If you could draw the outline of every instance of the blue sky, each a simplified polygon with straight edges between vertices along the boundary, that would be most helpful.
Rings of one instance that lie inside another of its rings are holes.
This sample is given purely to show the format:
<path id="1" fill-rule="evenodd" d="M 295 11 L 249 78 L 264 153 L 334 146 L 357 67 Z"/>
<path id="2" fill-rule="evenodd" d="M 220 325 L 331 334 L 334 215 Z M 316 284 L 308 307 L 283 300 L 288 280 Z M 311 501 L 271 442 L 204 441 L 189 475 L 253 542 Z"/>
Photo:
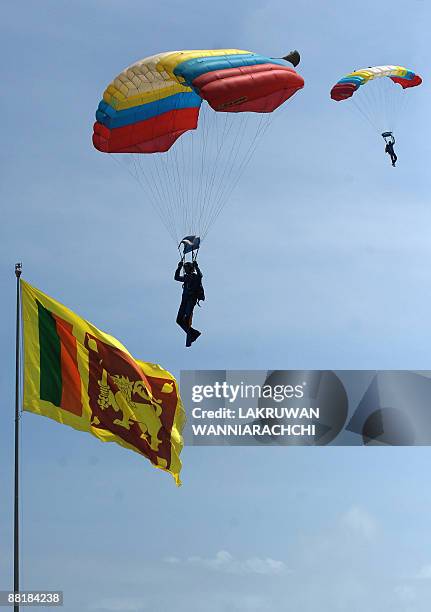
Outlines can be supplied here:
<path id="1" fill-rule="evenodd" d="M 429 41 L 430 9 L 424 1 L 339 1 L 196 3 L 167 0 L 163 3 L 31 0 L 4 3 L 0 25 L 3 66 L 1 174 L 2 222 L 0 248 L 2 421 L 0 451 L 0 589 L 11 586 L 14 333 L 14 262 L 22 258 L 26 279 L 124 342 L 136 357 L 160 363 L 177 375 L 182 368 L 431 369 L 429 321 L 430 208 Z M 431 593 L 431 544 L 429 529 L 428 449 L 302 448 L 185 448 L 182 489 L 177 490 L 168 476 L 152 469 L 140 456 L 26 413 L 22 425 L 23 533 L 22 588 L 63 588 L 66 594 L 65 611 L 184 611 L 231 612 L 287 610 L 334 612 L 421 612 L 428 610 Z M 195 322 L 205 333 L 189 352 L 175 323 L 180 287 L 171 279 L 178 258 L 174 246 L 136 184 L 90 145 L 94 112 L 106 83 L 125 66 L 139 58 L 167 49 L 239 47 L 278 57 L 296 46 L 303 55 L 299 69 L 306 83 L 262 141 L 227 209 L 213 228 L 200 257 L 208 297 Z M 424 76 L 424 84 L 401 119 L 397 135 L 398 166 L 394 171 L 383 151 L 383 140 L 360 119 L 329 99 L 329 90 L 340 76 L 357 67 L 390 63 L 407 65 Z"/>

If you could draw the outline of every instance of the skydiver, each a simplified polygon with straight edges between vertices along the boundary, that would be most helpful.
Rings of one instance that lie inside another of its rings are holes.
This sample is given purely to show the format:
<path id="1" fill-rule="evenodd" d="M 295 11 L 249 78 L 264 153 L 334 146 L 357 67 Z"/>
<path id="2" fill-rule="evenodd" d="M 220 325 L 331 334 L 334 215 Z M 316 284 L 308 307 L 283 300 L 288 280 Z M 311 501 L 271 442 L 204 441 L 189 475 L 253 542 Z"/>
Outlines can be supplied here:
<path id="1" fill-rule="evenodd" d="M 394 150 L 395 138 L 392 136 L 390 141 L 386 143 L 385 149 L 385 153 L 389 154 L 391 159 L 392 165 L 394 168 L 397 160 L 397 156 Z"/>
<path id="2" fill-rule="evenodd" d="M 190 347 L 193 342 L 201 335 L 201 332 L 192 327 L 192 320 L 194 307 L 199 300 L 205 299 L 202 283 L 202 274 L 196 261 L 192 262 L 186 262 L 180 261 L 175 272 L 174 279 L 175 280 L 183 283 L 183 289 L 181 303 L 177 315 L 176 322 L 186 333 L 186 346 Z M 182 276 L 180 273 L 182 266 L 184 269 L 184 273 Z"/>

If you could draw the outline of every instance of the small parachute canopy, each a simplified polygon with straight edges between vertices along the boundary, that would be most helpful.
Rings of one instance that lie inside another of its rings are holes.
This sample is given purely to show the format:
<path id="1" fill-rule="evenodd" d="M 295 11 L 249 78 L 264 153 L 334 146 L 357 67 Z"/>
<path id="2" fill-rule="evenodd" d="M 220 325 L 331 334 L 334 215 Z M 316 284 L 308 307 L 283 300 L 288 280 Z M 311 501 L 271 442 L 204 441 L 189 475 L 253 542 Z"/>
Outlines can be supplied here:
<path id="1" fill-rule="evenodd" d="M 348 99 L 358 90 L 360 86 L 367 84 L 370 81 L 379 78 L 386 77 L 390 78 L 393 82 L 399 84 L 404 89 L 419 86 L 422 82 L 422 78 L 409 69 L 400 66 L 390 65 L 385 66 L 378 66 L 365 68 L 351 72 L 338 81 L 331 90 L 330 97 L 336 101 Z"/>

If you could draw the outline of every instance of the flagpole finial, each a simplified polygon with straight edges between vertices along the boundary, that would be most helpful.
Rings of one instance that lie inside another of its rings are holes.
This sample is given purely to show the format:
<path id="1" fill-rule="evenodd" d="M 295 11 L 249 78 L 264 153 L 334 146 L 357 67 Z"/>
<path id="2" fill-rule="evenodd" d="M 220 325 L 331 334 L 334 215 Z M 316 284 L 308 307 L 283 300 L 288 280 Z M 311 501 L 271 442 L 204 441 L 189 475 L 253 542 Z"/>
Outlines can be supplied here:
<path id="1" fill-rule="evenodd" d="M 15 274 L 17 278 L 20 278 L 22 271 L 22 264 L 23 263 L 19 262 L 15 264 Z"/>

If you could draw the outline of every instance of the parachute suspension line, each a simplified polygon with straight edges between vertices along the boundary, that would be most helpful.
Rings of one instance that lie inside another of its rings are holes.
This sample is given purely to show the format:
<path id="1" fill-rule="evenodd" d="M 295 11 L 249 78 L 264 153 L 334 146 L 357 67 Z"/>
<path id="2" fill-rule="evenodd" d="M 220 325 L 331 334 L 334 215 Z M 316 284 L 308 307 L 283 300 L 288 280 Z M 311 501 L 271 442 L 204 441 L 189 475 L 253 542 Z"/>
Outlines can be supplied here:
<path id="1" fill-rule="evenodd" d="M 220 165 L 219 161 L 222 148 L 222 144 L 220 140 L 219 128 L 218 124 L 220 119 L 223 124 L 223 140 L 228 141 L 229 132 L 224 132 L 229 122 L 229 117 L 223 117 L 214 112 L 206 114 L 210 119 L 208 125 L 208 131 L 212 123 L 211 132 L 216 135 L 215 141 L 211 141 L 210 135 L 207 136 L 211 145 L 208 151 L 208 157 L 207 164 L 212 170 L 207 174 L 201 202 L 201 212 L 198 223 L 199 230 L 201 230 L 201 225 L 206 217 L 208 216 L 211 204 L 211 198 L 214 182 L 218 173 L 220 172 Z M 225 113 L 227 116 L 229 113 Z"/>
<path id="2" fill-rule="evenodd" d="M 383 129 L 394 130 L 395 113 L 396 109 L 395 102 L 394 98 L 396 98 L 399 92 L 394 91 L 394 96 L 389 95 L 389 89 L 388 85 L 396 86 L 388 77 L 383 84 L 382 91 L 383 105 L 384 125 L 381 126 Z"/>
<path id="3" fill-rule="evenodd" d="M 142 165 L 147 162 L 148 169 L 151 173 L 152 183 L 156 184 L 157 191 L 159 195 L 159 206 L 166 219 L 166 222 L 170 225 L 171 229 L 170 233 L 174 235 L 176 240 L 177 238 L 173 221 L 172 216 L 169 212 L 171 207 L 171 200 L 169 192 L 167 190 L 168 181 L 163 180 L 161 176 L 162 163 L 158 164 L 158 160 L 154 157 L 143 160 L 141 155 L 138 159 L 143 175 L 145 171 Z M 164 153 L 158 153 L 154 156 L 162 156 Z M 157 178 L 154 177 L 157 173 Z"/>
<path id="4" fill-rule="evenodd" d="M 209 220 L 201 238 L 206 236 L 211 226 L 216 220 L 229 201 L 238 183 L 242 177 L 259 143 L 275 118 L 274 113 L 268 113 L 266 117 L 264 114 L 261 115 L 258 128 L 251 143 L 250 144 L 238 170 L 237 175 L 232 184 L 226 186 L 224 191 L 219 196 L 218 204 Z"/>
<path id="5" fill-rule="evenodd" d="M 189 148 L 190 154 L 187 154 L 186 145 L 187 140 L 183 139 L 182 146 L 182 155 L 186 160 L 187 164 L 187 168 L 185 169 L 186 191 L 187 192 L 186 199 L 186 203 L 187 209 L 192 211 L 191 218 L 193 219 L 195 216 L 195 211 L 198 204 L 195 199 L 193 195 L 194 183 L 193 185 L 194 169 L 194 162 L 195 164 L 194 155 L 194 133 L 190 133 L 190 143 Z"/>
<path id="6" fill-rule="evenodd" d="M 248 118 L 244 112 L 240 117 L 236 117 L 238 124 L 229 152 L 226 157 L 219 183 L 220 185 L 220 191 L 217 198 L 209 208 L 205 226 L 202 231 L 202 236 L 206 236 L 207 233 L 213 219 L 216 206 L 231 178 L 233 172 L 237 170 L 235 165 L 242 142 L 246 133 L 246 126 Z"/>
<path id="7" fill-rule="evenodd" d="M 226 167 L 230 162 L 232 149 L 235 137 L 234 125 L 232 121 L 232 117 L 230 113 L 225 113 L 223 131 L 222 137 L 224 141 L 225 149 L 225 153 L 221 162 L 219 164 L 219 160 L 221 147 L 217 142 L 217 148 L 215 152 L 214 169 L 217 165 L 219 172 L 220 180 L 223 181 Z M 214 202 L 208 201 L 214 185 L 215 177 L 214 171 L 211 176 L 211 184 L 209 181 L 206 186 L 205 198 L 203 202 L 203 206 L 202 211 L 205 211 L 205 216 L 201 215 L 199 223 L 201 235 L 211 216 L 211 208 Z M 237 120 L 242 118 L 235 117 Z M 230 150 L 226 147 L 230 146 Z"/>
<path id="8" fill-rule="evenodd" d="M 379 127 L 381 131 L 384 129 L 393 130 L 393 112 L 388 112 L 393 108 L 393 104 L 388 95 L 388 85 L 393 83 L 389 78 L 385 77 L 386 78 L 381 79 L 382 83 L 376 84 L 379 90 L 380 98 L 380 123 Z M 395 95 L 399 92 L 394 91 Z"/>
<path id="9" fill-rule="evenodd" d="M 189 232 L 189 217 L 190 211 L 187 188 L 187 174 L 188 170 L 187 166 L 188 160 L 188 155 L 184 157 L 184 141 L 183 137 L 180 137 L 175 148 L 173 152 L 175 156 L 177 171 L 179 177 L 180 191 L 180 197 L 181 207 L 185 212 L 185 226 L 188 234 Z"/>
<path id="10" fill-rule="evenodd" d="M 399 102 L 398 94 L 401 93 L 395 89 L 399 86 L 391 82 L 389 83 L 390 79 L 387 79 L 388 83 L 384 88 L 384 97 L 385 119 L 385 124 L 384 129 L 388 129 L 392 131 L 396 128 L 397 112 L 397 102 Z M 395 90 L 393 95 L 390 95 L 389 84 L 392 85 Z M 388 128 L 385 128 L 387 124 Z"/>
<path id="11" fill-rule="evenodd" d="M 219 161 L 221 149 L 221 145 L 219 145 L 219 139 L 218 118 L 215 113 L 211 113 L 212 133 L 215 133 L 216 137 L 214 144 L 213 142 L 212 151 L 211 170 L 207 175 L 203 194 L 201 210 L 202 212 L 208 210 L 211 203 L 211 195 L 214 183 L 219 166 Z M 201 229 L 200 225 L 202 221 L 202 214 L 200 215 L 198 228 Z M 228 119 L 226 118 L 224 124 L 225 126 Z"/>
<path id="12" fill-rule="evenodd" d="M 190 134 L 191 138 L 191 145 L 190 143 L 191 151 L 191 156 L 190 161 L 191 159 L 190 180 L 190 189 L 189 196 L 190 200 L 194 202 L 195 204 L 194 193 L 194 139 L 195 141 L 193 132 Z"/>
<path id="13" fill-rule="evenodd" d="M 210 214 L 211 198 L 217 176 L 216 169 L 218 169 L 218 174 L 221 180 L 223 180 L 222 176 L 223 172 L 223 162 L 228 165 L 229 161 L 226 154 L 219 164 L 220 155 L 225 148 L 226 152 L 230 141 L 234 138 L 234 132 L 235 120 L 238 121 L 238 117 L 234 117 L 232 113 L 223 113 L 219 115 L 220 121 L 223 125 L 223 129 L 216 129 L 217 139 L 214 164 L 213 166 L 214 170 L 211 177 L 211 182 L 207 184 L 207 197 L 202 203 L 202 212 L 206 211 L 206 218 L 205 221 L 202 214 L 199 221 L 200 229 Z"/>
<path id="14" fill-rule="evenodd" d="M 184 146 L 184 134 L 179 140 L 179 147 L 173 147 L 179 175 L 181 192 L 181 204 L 182 208 L 185 213 L 187 233 L 189 233 L 190 216 L 191 209 L 188 191 L 189 189 L 189 154 L 185 155 Z"/>
<path id="15" fill-rule="evenodd" d="M 199 221 L 207 223 L 212 214 L 212 210 L 226 181 L 226 172 L 227 168 L 234 168 L 235 163 L 239 148 L 238 141 L 240 134 L 243 138 L 246 131 L 246 118 L 243 113 L 241 117 L 226 117 L 225 127 L 230 123 L 229 129 L 227 134 L 223 134 L 223 141 L 229 142 L 228 137 L 233 133 L 233 141 L 231 145 L 230 152 L 219 162 L 220 157 L 223 147 L 222 140 L 215 153 L 215 158 L 213 164 L 213 171 L 210 176 L 206 186 L 206 190 L 203 203 L 203 207 L 206 212 L 205 219 Z M 233 130 L 234 122 L 238 124 L 236 132 Z M 221 167 L 218 178 L 216 170 Z M 225 115 L 231 115 L 229 112 Z"/>
<path id="16" fill-rule="evenodd" d="M 144 161 L 140 155 L 133 155 L 133 161 L 135 165 L 138 178 L 143 177 L 147 185 L 147 189 L 152 195 L 152 200 L 151 202 L 153 206 L 157 211 L 160 218 L 167 229 L 169 234 L 175 239 L 175 232 L 168 215 L 167 215 L 163 206 L 163 195 L 161 189 L 160 182 L 154 179 L 154 171 L 152 167 L 152 161 L 146 159 L 145 161 L 149 162 L 147 169 L 144 170 L 143 165 Z M 137 166 L 139 166 L 140 174 L 138 174 Z"/>
<path id="17" fill-rule="evenodd" d="M 185 205 L 184 199 L 184 195 L 182 185 L 181 174 L 180 170 L 178 157 L 176 143 L 175 143 L 170 150 L 171 159 L 173 159 L 173 163 L 172 165 L 175 175 L 177 183 L 177 200 L 181 210 L 186 214 L 187 212 Z"/>
<path id="18" fill-rule="evenodd" d="M 371 119 L 369 115 L 364 111 L 354 98 L 353 95 L 351 99 L 353 105 L 359 113 L 371 126 L 373 130 L 378 129 L 377 127 Z"/>
<path id="19" fill-rule="evenodd" d="M 194 199 L 194 210 L 199 210 L 199 215 L 201 214 L 204 208 L 203 203 L 206 191 L 206 183 L 209 173 L 205 174 L 204 169 L 209 167 L 208 163 L 210 156 L 210 148 L 211 143 L 210 134 L 210 123 L 211 125 L 212 113 L 208 114 L 204 105 L 202 109 L 201 126 L 201 133 L 196 136 L 201 138 L 201 170 L 199 182 L 199 189 L 197 195 Z M 196 225 L 195 226 L 198 232 L 200 231 L 199 222 L 195 221 Z"/>
<path id="20" fill-rule="evenodd" d="M 381 125 L 384 119 L 382 119 L 384 104 L 383 106 L 382 93 L 382 78 L 372 80 L 367 84 L 361 87 L 359 92 L 362 96 L 356 100 L 360 106 L 363 99 L 362 105 L 363 104 L 362 108 L 365 108 L 367 114 L 375 130 L 381 131 Z"/>
<path id="21" fill-rule="evenodd" d="M 391 82 L 390 85 L 396 89 L 395 95 L 390 95 L 390 91 L 388 87 L 387 92 L 387 97 L 390 101 L 390 111 L 392 119 L 392 129 L 395 130 L 398 126 L 399 120 L 402 115 L 404 115 L 404 111 L 406 110 L 408 98 L 407 94 L 407 90 L 404 89 L 398 84 Z M 409 96 L 414 95 L 414 92 L 409 92 Z"/>
<path id="22" fill-rule="evenodd" d="M 372 87 L 372 83 L 367 84 L 369 85 L 362 86 L 353 95 L 350 99 L 357 112 L 369 123 L 373 131 L 380 129 L 373 118 L 376 113 L 376 101 L 373 102 Z M 374 113 L 373 110 L 373 104 L 374 106 Z"/>
<path id="23" fill-rule="evenodd" d="M 246 154 L 243 159 L 236 178 L 226 194 L 221 194 L 220 200 L 220 204 L 214 216 L 209 223 L 204 235 L 208 234 L 209 226 L 214 223 L 228 202 L 254 154 L 257 147 L 263 138 L 263 137 L 269 128 L 273 123 L 281 114 L 281 112 L 273 113 L 261 114 L 260 119 L 259 126 L 251 143 L 250 144 Z"/>
<path id="24" fill-rule="evenodd" d="M 259 120 L 259 125 L 250 144 L 244 155 L 237 171 L 236 176 L 232 181 L 228 180 L 224 181 L 223 189 L 219 193 L 217 201 L 208 219 L 202 234 L 202 239 L 206 236 L 211 226 L 216 220 L 223 209 L 224 209 L 250 161 L 258 144 L 266 130 L 275 118 L 275 113 L 269 114 L 261 114 Z M 225 168 L 225 173 L 228 166 L 232 174 L 234 167 L 228 163 Z M 250 117 L 254 113 L 249 113 Z M 262 131 L 262 124 L 264 128 Z M 221 180 L 223 181 L 223 176 Z"/>
<path id="25" fill-rule="evenodd" d="M 170 187 L 171 189 L 169 197 L 172 217 L 174 225 L 178 228 L 178 221 L 184 214 L 184 207 L 182 204 L 182 193 L 180 179 L 181 174 L 180 165 L 175 147 L 176 147 L 176 142 L 170 150 L 164 154 L 163 165 L 164 171 L 165 169 L 166 182 Z M 177 233 L 177 237 L 180 238 L 180 237 Z"/>
<path id="26" fill-rule="evenodd" d="M 370 83 L 369 87 L 363 85 L 363 89 L 359 92 L 361 97 L 355 97 L 354 99 L 357 105 L 364 110 L 365 113 L 374 129 L 378 129 L 378 125 L 375 120 L 376 112 L 376 102 L 375 98 L 374 91 Z"/>
<path id="27" fill-rule="evenodd" d="M 191 184 L 191 172 L 193 160 L 193 148 L 190 154 L 186 154 L 185 147 L 185 142 L 184 137 L 180 139 L 181 153 L 180 157 L 185 161 L 185 166 L 183 169 L 184 193 L 185 203 L 186 209 L 192 211 L 192 219 L 193 217 L 193 210 L 195 204 L 190 192 Z M 193 142 L 193 138 L 191 138 L 191 146 Z"/>
<path id="28" fill-rule="evenodd" d="M 208 140 L 208 123 L 206 115 L 204 110 L 202 120 L 203 118 L 203 123 L 201 132 L 200 136 L 201 140 L 200 165 L 200 172 L 198 184 L 197 199 L 202 211 L 203 209 L 203 202 L 202 204 L 203 196 L 204 173 L 206 154 Z"/>
<path id="29" fill-rule="evenodd" d="M 154 159 L 149 159 L 146 155 L 144 160 L 140 154 L 133 157 L 136 163 L 136 157 L 142 174 L 141 175 L 145 177 L 148 185 L 153 186 L 157 196 L 155 200 L 159 214 L 163 218 L 164 223 L 173 239 L 176 240 L 176 232 L 172 220 L 167 212 L 165 202 L 165 194 L 163 193 L 164 185 L 159 176 L 157 181 L 155 178 L 155 174 L 158 169 Z M 145 163 L 148 168 L 143 168 Z M 149 175 L 147 177 L 147 170 Z"/>
<path id="30" fill-rule="evenodd" d="M 159 153 L 157 155 L 159 159 L 154 158 L 150 161 L 160 169 L 160 173 L 163 177 L 161 180 L 161 184 L 163 185 L 165 206 L 167 210 L 167 215 L 170 219 L 176 239 L 179 239 L 175 229 L 174 218 L 175 220 L 175 204 L 174 181 L 170 179 L 170 174 L 167 165 L 167 153 Z"/>
<path id="31" fill-rule="evenodd" d="M 158 166 L 154 158 L 149 159 L 146 154 L 144 160 L 142 155 L 137 155 L 133 158 L 137 158 L 142 175 L 147 176 L 146 171 L 147 169 L 149 176 L 147 180 L 150 185 L 154 185 L 154 188 L 157 194 L 157 200 L 158 206 L 167 226 L 170 228 L 169 233 L 175 237 L 175 229 L 172 223 L 172 220 L 167 211 L 166 200 L 166 196 L 164 192 L 165 186 L 164 182 L 161 180 Z M 143 167 L 145 163 L 146 168 Z"/>
<path id="32" fill-rule="evenodd" d="M 163 225 L 174 240 L 175 238 L 170 225 L 165 218 L 161 213 L 160 209 L 155 204 L 157 197 L 150 183 L 148 183 L 146 187 L 141 180 L 141 176 L 138 171 L 136 167 L 136 162 L 133 155 L 132 158 L 135 172 L 132 172 L 128 166 L 128 165 L 123 163 L 118 160 L 115 154 L 110 154 L 109 157 L 115 161 L 119 166 L 125 169 L 140 186 L 147 195 L 149 191 L 151 195 L 149 199 L 151 205 L 154 209 Z M 144 178 L 146 178 L 144 174 Z"/>

